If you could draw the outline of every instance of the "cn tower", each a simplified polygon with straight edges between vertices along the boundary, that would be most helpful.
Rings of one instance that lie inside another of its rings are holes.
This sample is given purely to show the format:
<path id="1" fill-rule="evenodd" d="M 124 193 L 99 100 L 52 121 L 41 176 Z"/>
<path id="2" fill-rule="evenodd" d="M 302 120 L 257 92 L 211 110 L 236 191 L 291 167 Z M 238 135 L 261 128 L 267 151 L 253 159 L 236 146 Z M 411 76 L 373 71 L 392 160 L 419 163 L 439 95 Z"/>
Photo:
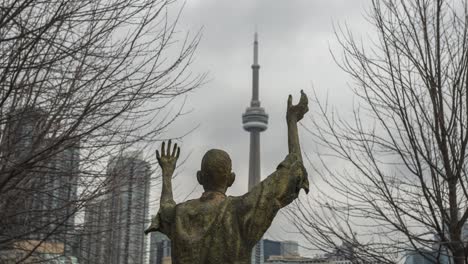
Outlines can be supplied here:
<path id="1" fill-rule="evenodd" d="M 260 182 L 260 133 L 266 130 L 268 126 L 268 115 L 260 105 L 259 94 L 259 70 L 260 66 L 258 63 L 258 35 L 256 32 L 254 38 L 254 43 L 252 71 L 252 99 L 250 105 L 242 116 L 243 128 L 250 133 L 249 175 L 248 187 L 249 191 L 257 184 Z"/>

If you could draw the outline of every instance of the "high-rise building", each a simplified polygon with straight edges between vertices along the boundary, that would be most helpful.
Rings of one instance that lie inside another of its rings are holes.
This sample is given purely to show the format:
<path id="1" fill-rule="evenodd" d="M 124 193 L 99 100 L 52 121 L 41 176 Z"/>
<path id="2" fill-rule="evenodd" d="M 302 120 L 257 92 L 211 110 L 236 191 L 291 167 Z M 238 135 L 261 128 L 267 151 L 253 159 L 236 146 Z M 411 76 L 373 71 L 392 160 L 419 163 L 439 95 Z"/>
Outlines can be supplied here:
<path id="1" fill-rule="evenodd" d="M 5 122 L 1 136 L 1 140 L 0 151 L 2 159 L 9 165 L 14 165 L 27 159 L 30 159 L 33 155 L 36 149 L 40 145 L 42 140 L 45 136 L 44 129 L 47 118 L 47 113 L 40 108 L 30 107 L 23 107 L 10 112 L 5 118 Z"/>
<path id="2" fill-rule="evenodd" d="M 74 236 L 73 232 L 75 225 L 75 217 L 79 169 L 79 146 L 71 146 L 59 152 L 46 161 L 46 165 L 43 172 L 39 176 L 37 189 L 40 191 L 34 193 L 32 208 L 41 213 L 36 220 L 42 228 L 35 234 L 35 239 L 64 243 L 65 247 L 65 254 L 71 253 L 71 242 Z"/>
<path id="3" fill-rule="evenodd" d="M 150 167 L 149 163 L 143 160 L 138 152 L 129 152 L 110 159 L 107 170 L 107 182 L 105 195 L 88 203 L 85 208 L 85 214 L 80 247 L 80 263 L 89 264 L 137 264 L 146 262 L 146 238 L 143 231 L 149 223 L 148 210 L 149 205 Z"/>
<path id="4" fill-rule="evenodd" d="M 261 173 L 260 158 L 260 133 L 266 130 L 268 126 L 268 115 L 261 106 L 259 98 L 259 70 L 260 66 L 258 63 L 258 34 L 255 32 L 254 43 L 252 73 L 252 97 L 250 105 L 242 116 L 243 128 L 250 133 L 249 169 L 248 187 L 249 191 L 260 182 L 261 178 L 260 173 Z M 259 264 L 263 262 L 263 247 L 257 243 L 252 252 L 252 264 Z"/>
<path id="5" fill-rule="evenodd" d="M 150 236 L 150 259 L 149 264 L 164 264 L 170 261 L 171 259 L 171 242 L 169 238 L 165 235 L 159 232 L 152 232 Z"/>
<path id="6" fill-rule="evenodd" d="M 33 174 L 36 167 L 32 168 L 28 168 L 25 163 L 30 160 L 34 152 L 33 144 L 38 141 L 37 138 L 40 133 L 42 120 L 46 119 L 46 114 L 39 109 L 33 108 L 26 108 L 13 111 L 5 117 L 6 121 L 0 134 L 1 138 L 0 145 L 0 154 L 2 165 L 2 172 L 0 175 L 0 182 L 3 186 L 0 202 L 0 212 L 2 212 L 2 217 L 0 217 L 0 241 L 8 241 L 12 243 L 18 240 L 28 240 L 38 232 L 32 232 L 39 227 L 36 219 L 41 216 L 39 211 L 33 210 L 34 194 L 36 194 L 40 185 L 40 178 Z M 1 243 L 0 247 L 9 247 L 9 244 Z"/>
<path id="7" fill-rule="evenodd" d="M 131 152 L 111 159 L 108 168 L 108 176 L 111 180 L 109 196 L 109 220 L 113 230 L 110 232 L 109 251 L 110 255 L 108 259 L 112 264 L 137 264 L 145 262 L 146 250 L 146 238 L 143 232 L 149 223 L 148 209 L 149 205 L 150 169 L 150 164 L 141 158 L 139 153 Z"/>
<path id="8" fill-rule="evenodd" d="M 108 263 L 109 254 L 110 248 L 109 244 L 112 227 L 110 224 L 109 213 L 110 212 L 109 205 L 109 201 L 108 196 L 104 195 L 90 201 L 86 205 L 84 215 L 84 224 L 82 230 L 79 231 L 80 242 L 79 249 L 79 254 L 78 254 L 81 264 L 87 264 Z"/>
<path id="9" fill-rule="evenodd" d="M 5 165 L 4 170 L 0 177 L 1 182 L 3 177 L 10 177 L 0 202 L 0 210 L 2 214 L 0 236 L 5 236 L 5 240 L 13 242 L 18 241 L 17 245 L 27 244 L 26 241 L 40 241 L 64 245 L 64 255 L 70 254 L 72 235 L 75 225 L 74 221 L 76 208 L 77 188 L 79 173 L 79 144 L 75 143 L 62 144 L 56 144 L 52 138 L 48 138 L 44 126 L 48 117 L 43 110 L 36 108 L 25 108 L 14 111 L 7 116 L 7 122 L 3 128 L 2 137 L 0 141 L 0 156 Z"/>

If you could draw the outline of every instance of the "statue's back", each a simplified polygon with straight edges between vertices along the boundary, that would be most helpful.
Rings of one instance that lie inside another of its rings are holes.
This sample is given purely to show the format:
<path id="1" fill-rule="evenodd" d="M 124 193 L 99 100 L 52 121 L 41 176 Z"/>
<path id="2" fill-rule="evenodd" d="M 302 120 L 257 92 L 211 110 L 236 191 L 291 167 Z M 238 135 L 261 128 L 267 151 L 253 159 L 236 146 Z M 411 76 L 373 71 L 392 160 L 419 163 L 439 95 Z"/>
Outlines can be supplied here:
<path id="1" fill-rule="evenodd" d="M 206 199 L 202 198 L 189 201 L 176 205 L 176 221 L 172 226 L 172 232 L 174 239 L 172 240 L 173 260 L 173 264 L 204 263 L 231 263 L 239 264 L 250 263 L 250 256 L 253 244 L 248 242 L 246 223 L 242 213 L 240 211 L 242 202 L 240 197 L 228 197 L 221 199 Z"/>

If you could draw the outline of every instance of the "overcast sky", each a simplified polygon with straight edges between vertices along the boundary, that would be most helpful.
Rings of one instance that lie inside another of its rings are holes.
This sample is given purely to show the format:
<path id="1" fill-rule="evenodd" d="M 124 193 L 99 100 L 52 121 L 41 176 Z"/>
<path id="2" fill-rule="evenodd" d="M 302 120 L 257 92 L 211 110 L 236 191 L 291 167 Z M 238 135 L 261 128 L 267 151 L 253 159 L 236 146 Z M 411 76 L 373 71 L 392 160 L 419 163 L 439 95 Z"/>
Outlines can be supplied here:
<path id="1" fill-rule="evenodd" d="M 310 95 L 313 87 L 323 99 L 328 94 L 329 103 L 338 107 L 342 113 L 350 110 L 352 94 L 349 88 L 351 84 L 349 77 L 334 63 L 330 50 L 339 56 L 340 51 L 334 31 L 334 26 L 346 23 L 356 36 L 366 39 L 373 31 L 365 17 L 370 0 L 239 0 L 235 1 L 217 0 L 187 0 L 179 24 L 179 30 L 183 32 L 195 32 L 202 28 L 203 35 L 191 71 L 195 73 L 208 73 L 207 83 L 189 95 L 186 110 L 194 110 L 188 115 L 181 117 L 165 136 L 170 137 L 180 136 L 195 126 L 200 125 L 196 130 L 184 138 L 180 143 L 183 156 L 192 153 L 174 181 L 176 201 L 198 198 L 204 190 L 196 181 L 196 172 L 200 167 L 201 158 L 206 151 L 212 148 L 219 148 L 228 152 L 233 160 L 233 170 L 237 176 L 233 185 L 228 191 L 227 195 L 241 195 L 247 191 L 249 134 L 242 129 L 241 116 L 250 103 L 251 95 L 251 66 L 253 58 L 253 39 L 255 27 L 259 35 L 260 93 L 261 104 L 269 115 L 269 128 L 261 134 L 261 149 L 262 179 L 269 175 L 287 154 L 287 139 L 285 117 L 287 95 L 292 94 L 296 103 L 301 89 Z M 266 234 L 267 238 L 278 239 L 301 240 L 298 235 L 288 232 L 294 230 L 284 217 L 278 217 Z M 299 128 L 303 150 L 313 156 L 316 148 L 310 137 Z M 309 172 L 309 182 L 314 185 L 314 176 Z M 300 250 L 305 255 L 310 255 L 310 251 Z M 311 102 L 309 107 L 312 111 L 314 106 Z M 305 119 L 303 125 L 311 124 Z"/>

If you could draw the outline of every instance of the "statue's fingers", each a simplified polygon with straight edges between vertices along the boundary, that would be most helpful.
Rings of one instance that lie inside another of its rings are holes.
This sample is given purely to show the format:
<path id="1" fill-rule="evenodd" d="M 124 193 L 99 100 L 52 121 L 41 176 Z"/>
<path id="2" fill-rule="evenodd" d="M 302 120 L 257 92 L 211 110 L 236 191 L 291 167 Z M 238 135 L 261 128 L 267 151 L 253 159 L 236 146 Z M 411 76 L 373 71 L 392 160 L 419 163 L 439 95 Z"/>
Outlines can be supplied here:
<path id="1" fill-rule="evenodd" d="M 178 147 L 177 150 L 176 159 L 178 159 L 180 155 L 180 147 Z"/>
<path id="2" fill-rule="evenodd" d="M 172 151 L 172 155 L 170 156 L 175 156 L 176 155 L 177 147 L 178 149 L 177 144 L 178 143 L 175 143 Z"/>
<path id="3" fill-rule="evenodd" d="M 164 155 L 165 155 L 165 142 L 163 141 L 161 148 L 161 154 Z"/>
<path id="4" fill-rule="evenodd" d="M 302 185 L 301 187 L 305 190 L 306 194 L 308 194 L 310 189 L 309 188 L 309 184 L 308 175 L 306 170 L 303 165 L 302 168 L 303 175 L 306 176 L 303 179 Z"/>
<path id="5" fill-rule="evenodd" d="M 307 104 L 308 102 L 308 98 L 307 96 L 303 91 L 302 89 L 301 92 L 300 104 Z"/>
<path id="6" fill-rule="evenodd" d="M 309 183 L 307 179 L 302 185 L 302 187 L 304 190 L 306 194 L 308 194 L 310 190 L 309 185 Z"/>
<path id="7" fill-rule="evenodd" d="M 288 98 L 287 105 L 289 109 L 292 105 L 292 95 L 289 95 Z"/>
<path id="8" fill-rule="evenodd" d="M 170 139 L 168 142 L 168 144 L 166 156 L 170 156 L 171 152 L 171 148 L 172 142 Z"/>
<path id="9" fill-rule="evenodd" d="M 160 158 L 160 154 L 158 150 L 156 150 L 156 157 L 158 161 L 159 161 L 161 157 Z"/>

